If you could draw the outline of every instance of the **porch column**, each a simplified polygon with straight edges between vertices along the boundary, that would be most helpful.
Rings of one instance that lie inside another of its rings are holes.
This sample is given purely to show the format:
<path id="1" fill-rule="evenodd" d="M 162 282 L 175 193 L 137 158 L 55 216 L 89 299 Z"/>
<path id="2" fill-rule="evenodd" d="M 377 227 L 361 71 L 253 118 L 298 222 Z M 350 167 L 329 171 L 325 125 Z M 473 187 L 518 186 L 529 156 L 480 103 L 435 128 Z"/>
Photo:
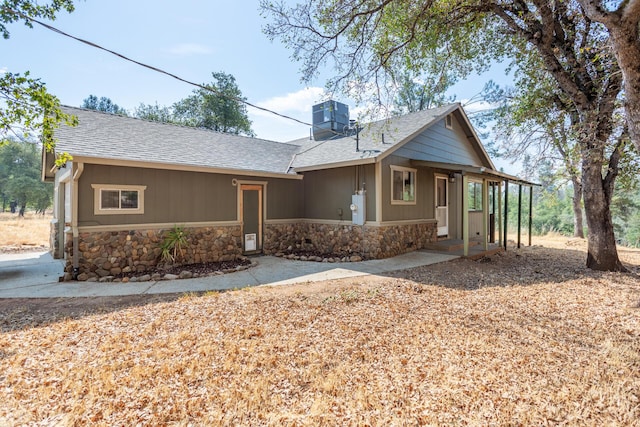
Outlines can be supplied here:
<path id="1" fill-rule="evenodd" d="M 521 227 L 522 213 L 521 215 L 522 207 L 522 184 L 519 184 L 518 189 L 518 209 L 517 234 L 518 232 L 517 241 L 517 248 L 520 249 L 521 247 Z"/>
<path id="2" fill-rule="evenodd" d="M 465 257 L 468 256 L 469 248 L 469 224 L 468 199 L 469 195 L 468 182 L 468 176 L 463 174 L 462 177 L 462 226 L 463 248 L 463 254 Z"/>
<path id="3" fill-rule="evenodd" d="M 502 225 L 502 182 L 501 180 L 498 184 L 498 205 L 497 212 L 498 234 L 498 238 L 497 242 L 499 246 L 500 245 L 502 241 L 502 234 L 503 230 Z M 494 211 L 495 215 L 496 211 Z"/>
<path id="4" fill-rule="evenodd" d="M 488 250 L 488 240 L 489 229 L 488 225 L 489 215 L 489 199 L 488 182 L 486 178 L 483 178 L 482 193 L 482 198 L 483 220 L 483 247 L 484 251 Z"/>
<path id="5" fill-rule="evenodd" d="M 533 195 L 533 185 L 530 186 L 529 199 L 529 228 L 528 245 L 531 246 L 532 244 L 532 215 Z"/>
<path id="6" fill-rule="evenodd" d="M 509 185 L 509 181 L 505 180 L 504 203 L 504 220 L 503 241 L 503 245 L 506 252 L 507 248 L 507 238 L 508 226 L 507 228 L 508 222 L 508 205 Z"/>

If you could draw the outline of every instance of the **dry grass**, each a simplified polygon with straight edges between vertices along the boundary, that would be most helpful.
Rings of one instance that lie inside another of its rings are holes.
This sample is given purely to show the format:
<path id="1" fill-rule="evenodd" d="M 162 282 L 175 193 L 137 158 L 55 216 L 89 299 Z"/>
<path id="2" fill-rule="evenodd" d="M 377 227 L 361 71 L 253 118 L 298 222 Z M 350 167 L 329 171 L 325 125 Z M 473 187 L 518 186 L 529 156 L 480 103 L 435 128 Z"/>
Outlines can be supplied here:
<path id="1" fill-rule="evenodd" d="M 584 269 L 584 251 L 566 239 L 556 241 L 558 248 L 526 248 L 480 261 L 462 260 L 396 273 L 388 277 L 373 277 L 185 297 L 173 302 L 126 308 L 32 327 L 33 319 L 17 319 L 0 337 L 0 425 L 306 425 L 593 425 L 640 426 L 640 286 L 637 274 L 598 273 Z M 640 265 L 640 251 L 626 251 L 620 255 L 636 272 Z"/>
<path id="2" fill-rule="evenodd" d="M 18 214 L 12 214 L 8 212 L 4 212 L 0 214 L 0 248 L 4 251 L 24 250 L 45 248 L 49 246 L 50 223 L 53 215 L 37 215 L 33 213 L 27 212 L 24 217 L 19 217 Z"/>

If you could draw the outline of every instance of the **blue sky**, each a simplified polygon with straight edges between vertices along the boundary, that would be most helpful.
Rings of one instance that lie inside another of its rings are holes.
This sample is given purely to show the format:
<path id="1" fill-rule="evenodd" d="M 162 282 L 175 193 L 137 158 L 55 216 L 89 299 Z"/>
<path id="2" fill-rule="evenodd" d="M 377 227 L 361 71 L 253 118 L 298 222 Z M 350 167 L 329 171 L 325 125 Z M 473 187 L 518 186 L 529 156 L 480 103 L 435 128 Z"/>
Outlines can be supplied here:
<path id="1" fill-rule="evenodd" d="M 234 76 L 243 94 L 250 102 L 308 122 L 311 117 L 311 105 L 320 100 L 327 70 L 308 88 L 300 82 L 299 64 L 292 62 L 289 51 L 277 41 L 271 42 L 260 31 L 265 22 L 259 13 L 257 0 L 216 1 L 206 0 L 183 0 L 178 2 L 162 0 L 91 0 L 76 2 L 76 10 L 71 14 L 61 14 L 52 25 L 66 32 L 198 83 L 210 83 L 212 71 L 223 71 Z M 14 72 L 31 71 L 32 76 L 42 78 L 50 92 L 58 96 L 63 104 L 77 106 L 89 95 L 105 96 L 129 111 L 141 103 L 169 105 L 191 94 L 193 87 L 37 26 L 31 30 L 18 22 L 9 26 L 12 38 L 0 41 L 0 70 Z M 308 135 L 308 127 L 251 109 L 249 113 L 257 137 L 284 141 Z M 478 93 L 489 78 L 505 81 L 501 66 L 491 73 L 473 77 L 451 89 L 461 101 Z"/>

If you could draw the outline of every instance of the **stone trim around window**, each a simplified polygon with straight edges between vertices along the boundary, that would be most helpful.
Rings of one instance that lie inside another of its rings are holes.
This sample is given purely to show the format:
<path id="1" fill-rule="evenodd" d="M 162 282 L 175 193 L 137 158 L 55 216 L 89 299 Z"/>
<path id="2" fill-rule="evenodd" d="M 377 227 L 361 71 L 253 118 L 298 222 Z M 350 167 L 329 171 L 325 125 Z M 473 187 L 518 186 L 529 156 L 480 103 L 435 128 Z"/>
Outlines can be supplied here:
<path id="1" fill-rule="evenodd" d="M 94 215 L 133 214 L 144 214 L 144 192 L 147 186 L 133 185 L 105 184 L 91 184 L 94 191 Z"/>

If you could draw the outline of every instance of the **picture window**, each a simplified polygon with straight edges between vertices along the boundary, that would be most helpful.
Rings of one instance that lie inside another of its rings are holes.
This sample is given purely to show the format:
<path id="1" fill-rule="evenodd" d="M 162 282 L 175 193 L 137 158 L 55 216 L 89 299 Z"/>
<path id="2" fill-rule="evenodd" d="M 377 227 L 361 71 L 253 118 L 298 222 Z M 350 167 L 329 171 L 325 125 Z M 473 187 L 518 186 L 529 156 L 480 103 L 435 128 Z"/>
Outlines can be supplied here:
<path id="1" fill-rule="evenodd" d="M 97 184 L 93 184 L 94 194 L 94 214 L 98 215 L 105 214 L 144 214 L 144 191 L 147 186 L 118 185 Z"/>

